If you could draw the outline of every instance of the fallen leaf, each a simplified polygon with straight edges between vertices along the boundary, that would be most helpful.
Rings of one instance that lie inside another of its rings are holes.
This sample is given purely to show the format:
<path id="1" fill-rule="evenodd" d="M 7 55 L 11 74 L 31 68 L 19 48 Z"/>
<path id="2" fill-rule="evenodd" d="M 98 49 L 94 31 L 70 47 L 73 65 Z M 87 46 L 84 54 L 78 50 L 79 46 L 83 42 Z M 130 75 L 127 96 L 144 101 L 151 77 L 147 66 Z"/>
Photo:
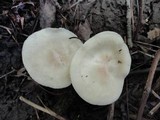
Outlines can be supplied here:
<path id="1" fill-rule="evenodd" d="M 89 39 L 91 34 L 92 34 L 92 29 L 91 31 L 90 25 L 87 19 L 86 19 L 84 23 L 81 23 L 79 24 L 77 33 L 80 39 L 85 40 L 85 41 Z"/>
<path id="2" fill-rule="evenodd" d="M 160 37 L 160 28 L 154 28 L 154 29 L 149 31 L 147 34 L 148 34 L 148 38 L 151 40 L 156 39 L 154 38 Z"/>

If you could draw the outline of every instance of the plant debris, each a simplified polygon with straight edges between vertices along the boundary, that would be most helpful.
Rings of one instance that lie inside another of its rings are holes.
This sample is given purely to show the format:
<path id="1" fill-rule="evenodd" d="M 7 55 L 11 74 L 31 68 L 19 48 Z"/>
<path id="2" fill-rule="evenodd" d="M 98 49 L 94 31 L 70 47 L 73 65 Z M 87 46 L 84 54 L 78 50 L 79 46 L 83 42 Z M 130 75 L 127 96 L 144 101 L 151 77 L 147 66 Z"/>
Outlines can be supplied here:
<path id="1" fill-rule="evenodd" d="M 154 28 L 154 29 L 149 31 L 148 33 L 147 31 L 148 38 L 151 40 L 153 40 L 159 37 L 160 39 L 160 28 Z"/>

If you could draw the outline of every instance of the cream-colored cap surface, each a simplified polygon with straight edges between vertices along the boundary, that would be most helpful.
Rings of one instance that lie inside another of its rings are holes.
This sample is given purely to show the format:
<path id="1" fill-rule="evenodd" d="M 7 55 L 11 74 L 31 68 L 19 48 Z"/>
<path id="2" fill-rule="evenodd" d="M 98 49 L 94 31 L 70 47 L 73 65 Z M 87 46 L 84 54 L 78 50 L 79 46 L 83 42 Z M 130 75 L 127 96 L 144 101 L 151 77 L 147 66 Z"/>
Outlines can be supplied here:
<path id="1" fill-rule="evenodd" d="M 71 67 L 70 71 L 72 84 L 79 96 L 87 102 L 94 105 L 107 105 L 112 103 L 116 101 L 119 97 L 122 91 L 125 77 L 127 76 L 130 70 L 131 62 L 131 57 L 127 46 L 120 35 L 114 32 L 109 31 L 105 31 L 98 34 L 89 39 L 81 48 L 77 51 L 72 60 Z"/>
<path id="2" fill-rule="evenodd" d="M 52 88 L 63 88 L 69 86 L 71 83 L 70 76 L 69 71 L 70 73 L 70 64 L 73 56 L 76 52 L 82 45 L 82 43 L 77 37 L 75 34 L 63 28 L 46 28 L 34 33 L 28 37 L 25 41 L 23 45 L 22 52 L 22 59 L 25 67 L 31 77 L 38 83 L 45 86 Z"/>

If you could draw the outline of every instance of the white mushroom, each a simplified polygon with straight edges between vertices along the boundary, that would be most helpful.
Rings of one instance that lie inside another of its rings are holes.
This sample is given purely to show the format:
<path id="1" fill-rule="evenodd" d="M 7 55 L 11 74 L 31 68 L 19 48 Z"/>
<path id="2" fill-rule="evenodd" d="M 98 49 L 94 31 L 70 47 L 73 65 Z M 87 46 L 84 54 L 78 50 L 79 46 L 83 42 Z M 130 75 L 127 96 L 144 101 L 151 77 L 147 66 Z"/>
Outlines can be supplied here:
<path id="1" fill-rule="evenodd" d="M 98 34 L 89 39 L 76 53 L 72 60 L 71 67 L 70 71 L 72 84 L 74 88 L 81 98 L 88 102 L 88 103 L 96 105 L 107 105 L 112 103 L 118 99 L 122 91 L 125 77 L 126 77 L 130 70 L 131 63 L 131 59 L 127 45 L 124 42 L 121 36 L 118 34 L 114 32 L 109 31 L 105 31 Z"/>
<path id="2" fill-rule="evenodd" d="M 73 56 L 76 52 L 82 45 L 82 43 L 77 37 L 75 34 L 65 29 L 61 28 L 46 28 L 34 33 L 27 38 L 24 43 L 22 50 L 22 57 L 24 65 L 30 76 L 38 83 L 45 86 L 53 88 L 63 88 L 68 86 L 71 84 L 70 75 L 70 64 Z"/>

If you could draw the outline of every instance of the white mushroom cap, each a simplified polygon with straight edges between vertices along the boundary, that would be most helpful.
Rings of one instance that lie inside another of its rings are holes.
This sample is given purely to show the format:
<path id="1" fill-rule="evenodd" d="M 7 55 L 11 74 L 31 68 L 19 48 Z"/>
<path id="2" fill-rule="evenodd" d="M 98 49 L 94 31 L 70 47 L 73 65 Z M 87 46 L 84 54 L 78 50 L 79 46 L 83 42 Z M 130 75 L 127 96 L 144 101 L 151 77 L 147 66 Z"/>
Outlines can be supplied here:
<path id="1" fill-rule="evenodd" d="M 24 65 L 30 76 L 38 83 L 45 86 L 53 88 L 63 88 L 68 86 L 71 84 L 70 75 L 70 64 L 73 56 L 76 52 L 82 45 L 82 43 L 79 39 L 75 38 L 78 37 L 73 33 L 65 29 L 61 28 L 46 28 L 34 33 L 27 38 L 24 43 L 22 50 L 22 57 Z"/>
<path id="2" fill-rule="evenodd" d="M 131 57 L 127 46 L 120 35 L 114 32 L 109 31 L 105 31 L 98 34 L 89 39 L 76 53 L 72 60 L 71 67 L 70 71 L 72 84 L 74 88 L 81 98 L 85 100 L 87 102 L 94 105 L 107 105 L 112 103 L 118 99 L 122 91 L 125 77 L 126 77 L 130 70 L 131 62 Z"/>

